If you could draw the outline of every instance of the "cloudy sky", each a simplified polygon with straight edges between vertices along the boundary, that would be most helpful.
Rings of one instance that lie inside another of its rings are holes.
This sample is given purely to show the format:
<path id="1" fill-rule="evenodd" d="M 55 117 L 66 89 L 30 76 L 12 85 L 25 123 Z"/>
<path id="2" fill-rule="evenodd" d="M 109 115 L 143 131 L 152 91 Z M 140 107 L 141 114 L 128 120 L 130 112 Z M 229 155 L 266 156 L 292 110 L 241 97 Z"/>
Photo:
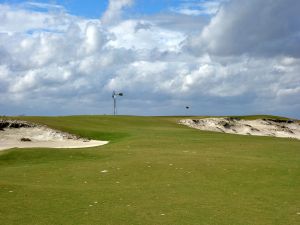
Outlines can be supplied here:
<path id="1" fill-rule="evenodd" d="M 124 92 L 124 96 L 118 99 L 118 110 L 120 114 L 148 115 L 179 115 L 183 114 L 206 115 L 273 114 L 300 118 L 300 0 L 99 0 L 81 1 L 77 0 L 27 1 L 11 0 L 0 2 L 0 115 L 59 115 L 82 114 L 109 114 L 113 113 L 111 94 L 113 90 Z M 190 106 L 189 111 L 184 106 Z"/>

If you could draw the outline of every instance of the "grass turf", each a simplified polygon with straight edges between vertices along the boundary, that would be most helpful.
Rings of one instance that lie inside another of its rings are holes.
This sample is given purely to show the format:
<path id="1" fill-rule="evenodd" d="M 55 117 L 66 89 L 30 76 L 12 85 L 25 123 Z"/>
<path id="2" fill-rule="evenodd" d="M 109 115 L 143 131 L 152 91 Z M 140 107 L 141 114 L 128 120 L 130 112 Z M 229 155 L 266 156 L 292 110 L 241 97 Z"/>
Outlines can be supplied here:
<path id="1" fill-rule="evenodd" d="M 200 131 L 176 124 L 178 117 L 82 116 L 71 116 L 69 117 L 26 117 L 21 119 L 33 121 L 86 137 L 102 140 L 109 140 L 110 144 L 94 148 L 74 150 L 40 149 L 17 149 L 0 152 L 0 220 L 3 225 L 139 225 L 272 225 L 300 224 L 300 141 L 281 138 L 245 136 Z"/>

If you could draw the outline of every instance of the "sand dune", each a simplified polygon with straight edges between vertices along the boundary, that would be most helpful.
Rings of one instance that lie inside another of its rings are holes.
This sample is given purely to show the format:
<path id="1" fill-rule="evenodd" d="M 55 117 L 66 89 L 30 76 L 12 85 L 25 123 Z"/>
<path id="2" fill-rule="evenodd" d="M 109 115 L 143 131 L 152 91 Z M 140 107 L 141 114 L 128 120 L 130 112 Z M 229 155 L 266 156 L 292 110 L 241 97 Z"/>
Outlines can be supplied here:
<path id="1" fill-rule="evenodd" d="M 35 148 L 39 147 L 48 148 L 82 148 L 99 146 L 109 143 L 106 141 L 90 140 L 77 137 L 77 136 L 66 133 L 52 129 L 47 127 L 29 123 L 25 121 L 5 121 L 1 120 L 0 123 L 0 151 L 3 150 L 17 147 L 18 148 Z"/>
<path id="2" fill-rule="evenodd" d="M 179 123 L 194 128 L 207 131 L 211 131 L 227 133 L 245 135 L 268 136 L 291 138 L 300 139 L 300 126 L 299 122 L 293 121 L 288 121 L 267 119 L 247 120 L 242 120 L 231 118 L 207 118 L 203 119 L 188 119 L 180 120 Z"/>

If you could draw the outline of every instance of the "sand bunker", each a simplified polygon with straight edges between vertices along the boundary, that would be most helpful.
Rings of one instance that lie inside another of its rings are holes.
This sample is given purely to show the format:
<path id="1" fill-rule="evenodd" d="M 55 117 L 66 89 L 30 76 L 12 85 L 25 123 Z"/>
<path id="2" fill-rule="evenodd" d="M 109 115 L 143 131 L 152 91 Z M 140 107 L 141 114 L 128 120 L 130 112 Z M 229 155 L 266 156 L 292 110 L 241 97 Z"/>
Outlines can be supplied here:
<path id="1" fill-rule="evenodd" d="M 29 123 L 24 121 L 0 120 L 0 151 L 16 147 L 19 148 L 34 148 L 38 147 L 51 148 L 82 148 L 99 146 L 109 143 L 106 141 L 89 140 L 77 137 L 77 136 L 51 129 L 45 126 L 38 125 Z"/>
<path id="2" fill-rule="evenodd" d="M 194 128 L 207 131 L 211 131 L 227 133 L 245 135 L 268 136 L 291 138 L 300 139 L 300 126 L 299 122 L 295 121 L 276 120 L 270 119 L 245 120 L 233 118 L 206 118 L 204 119 L 188 119 L 180 120 L 179 123 Z"/>

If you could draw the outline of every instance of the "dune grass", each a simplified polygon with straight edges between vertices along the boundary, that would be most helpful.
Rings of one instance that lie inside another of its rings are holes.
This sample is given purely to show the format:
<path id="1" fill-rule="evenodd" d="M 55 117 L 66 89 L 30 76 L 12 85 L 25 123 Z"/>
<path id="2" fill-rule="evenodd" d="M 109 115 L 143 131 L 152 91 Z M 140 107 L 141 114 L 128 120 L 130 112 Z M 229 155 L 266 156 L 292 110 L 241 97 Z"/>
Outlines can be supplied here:
<path id="1" fill-rule="evenodd" d="M 62 130 L 93 139 L 111 141 L 108 145 L 93 148 L 73 150 L 45 149 L 16 149 L 0 152 L 0 222 L 4 225 L 138 225 L 295 225 L 300 223 L 300 141 L 281 138 L 245 136 L 199 131 L 175 123 L 181 118 L 174 117 L 88 116 L 71 116 L 69 117 L 26 117 L 22 119 L 44 124 Z"/>

